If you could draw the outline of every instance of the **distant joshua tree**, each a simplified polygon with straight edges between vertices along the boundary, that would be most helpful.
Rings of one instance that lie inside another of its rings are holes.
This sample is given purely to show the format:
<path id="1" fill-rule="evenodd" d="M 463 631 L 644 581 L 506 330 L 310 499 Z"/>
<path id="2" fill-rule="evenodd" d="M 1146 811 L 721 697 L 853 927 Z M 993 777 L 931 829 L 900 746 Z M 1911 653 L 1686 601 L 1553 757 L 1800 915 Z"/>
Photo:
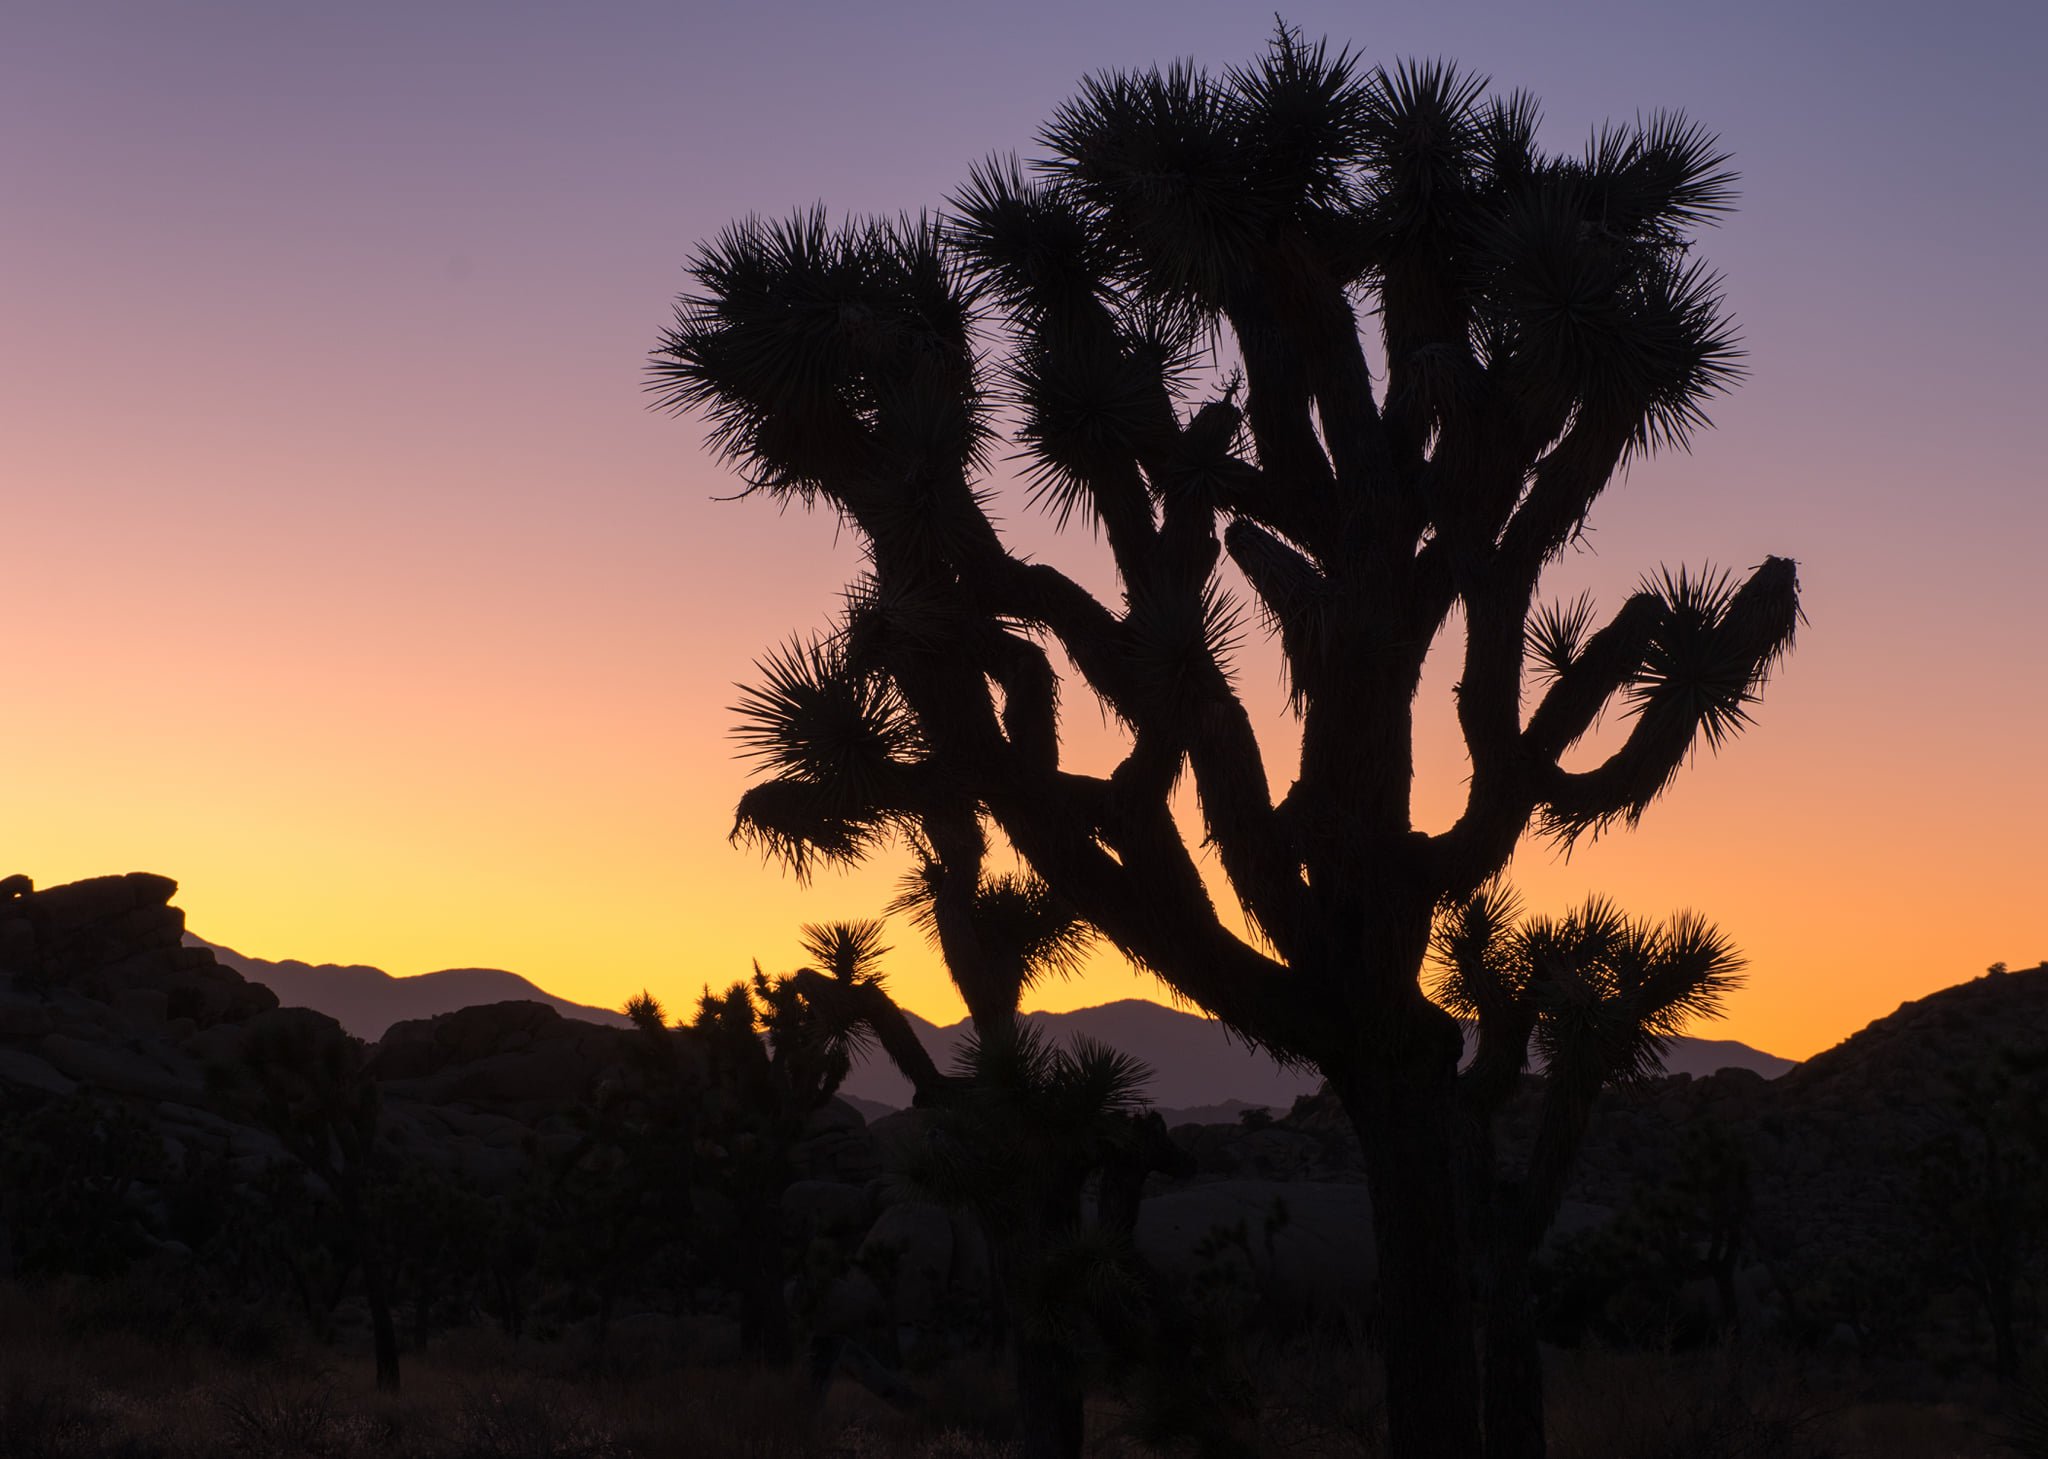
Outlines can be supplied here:
<path id="1" fill-rule="evenodd" d="M 691 259 L 694 283 L 652 361 L 659 405 L 701 412 L 752 491 L 833 511 L 855 531 L 866 561 L 835 633 L 784 656 L 769 775 L 742 799 L 739 829 L 794 865 L 860 860 L 906 830 L 926 836 L 966 904 L 978 882 L 982 815 L 1075 914 L 1177 991 L 1265 1047 L 1322 1070 L 1360 1131 L 1386 1311 L 1389 1437 L 1400 1459 L 1474 1459 L 1482 1452 L 1478 1367 L 1457 1190 L 1459 1029 L 1419 985 L 1434 916 L 1493 878 L 1530 825 L 1562 840 L 1637 821 L 1694 753 L 1737 732 L 1800 620 L 1794 564 L 1770 557 L 1745 580 L 1682 571 L 1647 580 L 1603 626 L 1588 602 L 1543 611 L 1538 582 L 1623 466 L 1690 437 L 1739 364 L 1716 278 L 1692 256 L 1693 234 L 1731 206 L 1733 176 L 1712 135 L 1669 112 L 1598 131 L 1580 156 L 1539 150 L 1536 103 L 1437 62 L 1375 69 L 1284 29 L 1257 62 L 1213 76 L 1189 66 L 1091 77 L 1041 132 L 1044 161 L 978 166 L 944 218 L 829 225 L 822 211 L 736 224 Z M 1414 703 L 1429 646 L 1446 627 L 1463 639 L 1457 714 L 1473 769 L 1463 814 L 1434 836 L 1411 820 Z M 1040 506 L 1092 528 L 1113 554 L 1120 591 L 1109 601 L 1006 543 L 993 512 L 991 467 L 1012 427 Z M 1301 731 L 1299 763 L 1279 797 L 1232 673 L 1242 629 L 1227 554 L 1283 658 Z M 1106 776 L 1062 763 L 1060 706 L 1076 687 L 1123 731 L 1124 755 Z M 1201 828 L 1255 937 L 1217 908 L 1173 810 L 1191 774 Z M 1610 705 L 1627 713 L 1626 735 L 1589 769 L 1563 763 Z"/>
<path id="2" fill-rule="evenodd" d="M 1744 962 L 1725 935 L 1697 914 L 1680 913 L 1661 925 L 1628 916 L 1597 897 L 1564 918 L 1522 917 L 1516 895 L 1496 882 L 1440 917 L 1432 941 L 1436 1002 L 1477 1028 L 1476 1054 L 1459 1076 L 1459 1092 L 1469 1124 L 1471 1204 L 1483 1282 L 1484 1414 L 1487 1459 L 1541 1459 L 1546 1451 L 1540 1355 L 1529 1266 L 1557 1214 L 1599 1092 L 1655 1076 L 1670 1042 L 1696 1019 L 1717 1016 L 1726 995 L 1740 983 Z M 1541 1062 L 1543 1076 L 1536 1142 L 1521 1171 L 1500 1170 L 1494 1146 L 1494 1122 L 1520 1084 L 1533 1050 Z"/>
<path id="3" fill-rule="evenodd" d="M 772 979 L 757 967 L 752 977 L 720 993 L 705 992 L 690 1023 L 667 1028 L 660 1005 L 644 995 L 628 1008 L 651 1047 L 673 1045 L 691 1050 L 703 1072 L 693 1095 L 696 1161 L 699 1183 L 725 1200 L 731 1213 L 716 1235 L 727 1272 L 739 1289 L 743 1348 L 754 1357 L 780 1366 L 794 1357 L 786 1299 L 781 1201 L 796 1172 L 792 1157 L 811 1117 L 835 1096 L 858 1050 L 875 1040 L 915 1084 L 929 1092 L 943 1081 L 884 985 L 879 964 L 886 952 L 879 921 L 805 925 L 801 943 L 814 964 Z"/>
<path id="4" fill-rule="evenodd" d="M 624 1005 L 635 1031 L 619 1068 L 570 1114 L 581 1136 L 551 1164 L 545 1204 L 553 1256 L 595 1287 L 593 1349 L 601 1357 L 606 1349 L 616 1298 L 629 1281 L 643 1282 L 693 1237 L 693 1198 L 697 1177 L 695 1152 L 708 1071 L 702 1049 L 669 1026 L 660 1003 L 644 991 Z M 521 1310 L 516 1275 L 503 1273 L 497 1303 L 509 1326 L 519 1323 Z"/>

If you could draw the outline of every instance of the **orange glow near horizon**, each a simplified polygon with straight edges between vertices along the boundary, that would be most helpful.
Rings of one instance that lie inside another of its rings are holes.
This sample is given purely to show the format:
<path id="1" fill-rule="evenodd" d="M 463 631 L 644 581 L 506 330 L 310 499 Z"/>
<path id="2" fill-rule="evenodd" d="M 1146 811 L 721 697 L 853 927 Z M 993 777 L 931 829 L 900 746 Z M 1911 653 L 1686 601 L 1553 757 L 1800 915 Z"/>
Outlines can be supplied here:
<path id="1" fill-rule="evenodd" d="M 682 1007 L 704 986 L 796 965 L 799 924 L 876 915 L 902 867 L 889 861 L 803 886 L 724 839 L 747 774 L 728 736 L 733 686 L 770 645 L 825 624 L 858 551 L 828 520 L 745 500 L 702 450 L 697 425 L 648 413 L 640 374 L 693 245 L 737 216 L 811 201 L 887 213 L 937 204 L 984 150 L 1020 147 L 1082 73 L 1192 53 L 1223 65 L 1253 54 L 1271 22 L 1242 7 L 1080 7 L 917 16 L 928 55 L 905 54 L 889 26 L 837 12 L 781 29 L 748 14 L 627 6 L 603 23 L 538 6 L 442 15 L 380 1 L 286 16 L 252 4 L 204 21 L 138 5 L 119 23 L 65 7 L 23 22 L 20 74 L 0 90 L 0 152 L 16 185 L 0 240 L 0 506 L 2 865 L 45 884 L 134 869 L 175 876 L 192 931 L 258 958 L 373 964 L 403 976 L 453 966 L 504 966 L 565 998 L 613 1007 L 643 987 Z M 1594 7 L 1376 17 L 1370 58 L 1448 53 L 1547 99 L 1551 145 L 1573 148 L 1594 118 L 1680 104 L 1720 131 L 1744 173 L 1743 211 L 1702 241 L 1741 318 L 1753 372 L 1688 455 L 1643 463 L 1593 513 L 1592 549 L 1559 563 L 1547 591 L 1593 589 L 1608 611 L 1657 564 L 1799 559 L 1811 625 L 1742 737 L 1689 769 L 1640 826 L 1559 857 L 1527 845 L 1513 873 L 1533 909 L 1561 909 L 1597 890 L 1646 915 L 1697 907 L 1749 955 L 1750 982 L 1706 1035 L 1803 1058 L 1933 989 L 2048 955 L 2047 578 L 2036 561 L 2048 522 L 2033 434 L 2048 319 L 2033 252 L 2048 202 L 2009 181 L 2032 172 L 2028 90 L 2012 38 L 1957 27 L 1941 51 L 1912 18 L 1860 13 L 1854 38 L 1749 0 L 1617 39 Z M 1465 773 L 1440 665 L 1419 702 L 1418 825 L 1448 823 Z M 940 1022 L 961 1011 L 933 955 L 899 925 L 891 976 L 905 1004 Z M 1033 994 L 1047 1009 L 1166 994 L 1105 954 L 1086 976 Z M 1254 649 L 1239 669 L 1283 788 L 1290 731 L 1272 658 Z M 1009 492 L 1002 526 L 1048 561 L 1100 567 L 1081 530 L 1062 540 Z M 1076 753 L 1105 732 L 1078 690 L 1065 708 Z M 1322 2 L 1289 19 L 1347 39 L 1356 17 Z M 1940 63 L 1956 70 L 1922 115 L 1900 105 Z"/>

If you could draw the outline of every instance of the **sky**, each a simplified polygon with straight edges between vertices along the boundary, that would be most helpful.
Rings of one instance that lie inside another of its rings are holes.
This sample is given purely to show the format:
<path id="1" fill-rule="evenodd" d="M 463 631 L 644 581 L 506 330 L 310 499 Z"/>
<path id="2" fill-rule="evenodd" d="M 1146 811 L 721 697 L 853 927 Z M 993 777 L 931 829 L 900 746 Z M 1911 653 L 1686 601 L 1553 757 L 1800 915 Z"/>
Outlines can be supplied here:
<path id="1" fill-rule="evenodd" d="M 810 205 L 887 214 L 938 206 L 982 155 L 1018 150 L 1084 74 L 1189 56 L 1217 68 L 1253 57 L 1273 23 L 1260 4 L 738 4 L 4 0 L 0 24 L 0 860 L 45 884 L 131 869 L 175 876 L 192 930 L 256 957 L 372 963 L 395 973 L 502 965 L 565 997 L 613 1006 L 644 986 L 677 1005 L 749 971 L 796 966 L 800 923 L 878 914 L 901 860 L 799 884 L 725 839 L 748 772 L 730 737 L 735 685 L 772 644 L 824 625 L 857 552 L 830 520 L 740 500 L 694 423 L 648 410 L 643 372 L 694 245 L 737 217 Z M 1741 210 L 1702 240 L 1743 329 L 1752 373 L 1689 454 L 1642 463 L 1597 509 L 1588 548 L 1558 564 L 1550 591 L 1592 590 L 1609 609 L 1656 566 L 1797 558 L 1811 622 L 1746 736 L 1688 771 L 1639 828 L 1560 858 L 1532 843 L 1513 869 L 1532 906 L 1559 910 L 1597 890 L 1644 914 L 1699 908 L 1747 951 L 1751 977 L 1713 1033 L 1798 1058 L 1990 963 L 2048 959 L 2048 577 L 2038 565 L 2048 519 L 2037 440 L 2048 307 L 2038 256 L 2048 229 L 2048 126 L 2036 96 L 2048 7 L 2024 3 L 1551 3 L 1296 4 L 1286 19 L 1380 60 L 1445 55 L 1544 99 L 1548 145 L 1576 149 L 1596 121 L 1678 106 L 1719 132 L 1743 174 Z M 1446 825 L 1463 790 L 1445 673 L 1421 700 L 1417 823 Z M 961 1010 L 935 959 L 900 925 L 891 983 L 903 1003 L 944 1022 Z M 1107 955 L 1086 976 L 1039 990 L 1035 1005 L 1063 1009 L 1164 991 Z M 1060 539 L 1010 492 L 1004 528 L 1045 557 L 1094 570 L 1086 538 Z M 1289 734 L 1273 661 L 1253 655 L 1240 674 L 1271 745 Z"/>

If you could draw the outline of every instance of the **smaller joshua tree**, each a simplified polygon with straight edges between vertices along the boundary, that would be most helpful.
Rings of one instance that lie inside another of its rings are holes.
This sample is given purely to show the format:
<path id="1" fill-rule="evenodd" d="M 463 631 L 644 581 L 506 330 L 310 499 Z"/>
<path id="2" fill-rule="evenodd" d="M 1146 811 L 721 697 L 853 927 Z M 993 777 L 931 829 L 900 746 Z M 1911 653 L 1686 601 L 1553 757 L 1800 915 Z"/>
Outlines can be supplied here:
<path id="1" fill-rule="evenodd" d="M 805 925 L 801 944 L 814 963 L 773 979 L 759 969 L 723 993 L 705 992 L 689 1025 L 665 1029 L 660 1006 L 643 997 L 630 1012 L 649 1038 L 683 1041 L 699 1052 L 704 1072 L 696 1128 L 702 1182 L 729 1208 L 724 1228 L 725 1265 L 740 1285 L 743 1345 L 751 1355 L 779 1365 L 794 1356 L 784 1286 L 781 1199 L 797 1172 L 792 1155 L 812 1116 L 834 1097 L 858 1052 L 876 1042 L 927 1100 L 947 1084 L 888 993 L 878 966 L 887 952 L 879 921 Z"/>
<path id="2" fill-rule="evenodd" d="M 943 955 L 981 1040 L 995 1040 L 1015 1024 L 1022 995 L 1047 977 L 1067 977 L 1080 972 L 1096 933 L 1040 879 L 1026 870 L 999 874 L 981 870 L 957 909 L 947 905 L 959 881 L 928 844 L 914 835 L 910 839 L 918 860 L 913 870 L 904 877 L 889 912 L 906 915 Z M 963 956 L 962 941 L 971 944 L 972 957 Z M 948 920 L 954 921 L 949 953 Z"/>
<path id="3" fill-rule="evenodd" d="M 986 1037 L 971 1035 L 959 1058 L 956 1093 L 935 1111 L 927 1147 L 908 1173 L 936 1199 L 973 1211 L 988 1236 L 1004 1313 L 1018 1403 L 1021 1452 L 1029 1459 L 1067 1459 L 1082 1452 L 1085 1380 L 1121 1331 L 1134 1325 L 1148 1298 L 1139 1268 L 1130 1260 L 1128 1231 L 1085 1219 L 1084 1195 L 1091 1184 L 1141 1158 L 1146 1126 L 1142 1090 L 1152 1071 L 1134 1056 L 1082 1037 L 1061 1048 L 1021 1021 Z"/>
<path id="4" fill-rule="evenodd" d="M 1656 1076 L 1670 1041 L 1695 1019 L 1718 1016 L 1725 996 L 1740 983 L 1744 960 L 1721 931 L 1698 914 L 1683 911 L 1661 924 L 1627 916 L 1605 899 L 1594 898 L 1564 918 L 1522 917 L 1515 893 L 1495 882 L 1440 917 L 1432 938 L 1436 1002 L 1477 1027 L 1477 1051 L 1459 1078 L 1468 1137 L 1466 1180 L 1476 1253 L 1483 1270 L 1486 1459 L 1542 1459 L 1546 1449 L 1540 1363 L 1529 1265 L 1556 1216 L 1599 1092 Z M 1494 1122 L 1520 1082 L 1533 1050 L 1544 1069 L 1536 1142 L 1521 1171 L 1500 1171 L 1494 1148 Z"/>
<path id="5" fill-rule="evenodd" d="M 853 862 L 891 842 L 908 846 L 914 861 L 888 911 L 905 916 L 938 950 L 974 1024 L 971 1056 L 949 1075 L 938 1070 L 885 994 L 852 970 L 862 962 L 850 946 L 806 945 L 826 970 L 801 970 L 782 985 L 818 1018 L 876 1037 L 924 1106 L 934 1109 L 940 1146 L 929 1165 L 935 1194 L 975 1211 L 990 1239 L 1017 1393 L 1022 1447 L 1027 1459 L 1067 1459 L 1081 1450 L 1083 1364 L 1048 1313 L 1046 1294 L 1072 1290 L 1077 1269 L 1135 1279 L 1135 1269 L 1120 1264 L 1147 1170 L 1169 1168 L 1179 1157 L 1157 1115 L 1139 1115 L 1140 1068 L 1103 1046 L 1053 1048 L 1019 1021 L 1020 1000 L 1036 983 L 1079 971 L 1098 931 L 1033 870 L 991 871 L 991 826 L 978 799 L 925 763 L 919 719 L 887 677 L 856 667 L 876 636 L 904 632 L 901 615 L 856 592 L 849 601 L 847 632 L 788 644 L 758 664 L 762 681 L 741 691 L 739 740 L 769 774 L 740 799 L 733 833 L 806 878 L 818 863 Z M 1082 1190 L 1092 1179 L 1099 1188 L 1096 1226 L 1082 1221 Z"/>
<path id="6" fill-rule="evenodd" d="M 617 1297 L 628 1281 L 641 1280 L 680 1250 L 691 1233 L 700 1104 L 710 1076 L 701 1048 L 668 1024 L 661 1003 L 644 990 L 623 1006 L 634 1027 L 626 1058 L 569 1117 L 580 1129 L 580 1139 L 554 1162 L 546 1193 L 554 1256 L 595 1289 L 594 1351 L 603 1354 Z M 511 1324 L 520 1320 L 516 1280 L 500 1288 L 500 1304 Z"/>

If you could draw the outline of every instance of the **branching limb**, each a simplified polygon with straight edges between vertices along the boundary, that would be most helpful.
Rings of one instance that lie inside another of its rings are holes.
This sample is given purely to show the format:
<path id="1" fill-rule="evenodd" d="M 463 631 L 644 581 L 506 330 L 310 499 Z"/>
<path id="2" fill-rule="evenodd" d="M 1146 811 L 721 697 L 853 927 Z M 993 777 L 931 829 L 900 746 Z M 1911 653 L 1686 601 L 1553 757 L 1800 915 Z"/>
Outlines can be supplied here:
<path id="1" fill-rule="evenodd" d="M 1568 842 L 1588 830 L 1596 832 L 1617 821 L 1633 824 L 1671 781 L 1702 737 L 1713 747 L 1748 723 L 1748 710 L 1776 663 L 1792 644 L 1801 617 L 1795 563 L 1771 557 L 1734 594 L 1726 594 L 1717 581 L 1667 579 L 1663 620 L 1628 694 L 1635 701 L 1636 725 L 1621 748 L 1595 769 L 1575 774 L 1554 767 L 1542 776 L 1538 796 L 1544 829 Z"/>
<path id="2" fill-rule="evenodd" d="M 893 1065 L 912 1084 L 918 1106 L 942 1102 L 957 1088 L 957 1082 L 941 1073 L 899 1007 L 880 984 L 868 981 L 851 984 L 805 967 L 785 976 L 810 1004 L 831 1011 L 834 1022 L 845 1024 L 861 1023 L 870 1029 Z"/>

